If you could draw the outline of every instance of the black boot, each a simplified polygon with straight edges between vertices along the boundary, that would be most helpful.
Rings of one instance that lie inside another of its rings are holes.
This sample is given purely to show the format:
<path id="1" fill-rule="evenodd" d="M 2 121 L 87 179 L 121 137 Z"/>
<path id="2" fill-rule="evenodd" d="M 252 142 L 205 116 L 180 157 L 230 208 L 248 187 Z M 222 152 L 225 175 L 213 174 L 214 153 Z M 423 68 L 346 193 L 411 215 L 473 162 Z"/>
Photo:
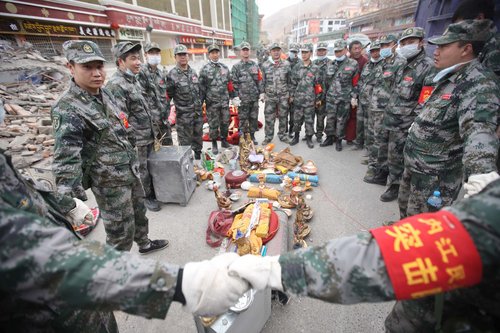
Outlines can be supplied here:
<path id="1" fill-rule="evenodd" d="M 320 147 L 324 147 L 328 146 L 333 145 L 334 141 L 334 136 L 328 135 L 330 136 L 327 136 L 324 142 L 320 144 Z"/>
<path id="2" fill-rule="evenodd" d="M 342 151 L 342 140 L 338 139 L 340 140 L 337 140 L 336 145 L 336 150 L 338 151 Z"/>
<path id="3" fill-rule="evenodd" d="M 290 146 L 291 144 L 292 146 L 297 144 L 299 141 L 299 134 L 300 134 L 299 132 L 295 132 L 293 140 L 290 142 Z"/>
<path id="4" fill-rule="evenodd" d="M 314 148 L 314 143 L 313 145 L 312 137 L 311 135 L 307 135 L 306 138 L 306 142 L 309 149 L 310 147 L 310 149 Z"/>
<path id="5" fill-rule="evenodd" d="M 254 133 L 251 133 L 250 135 L 254 145 L 258 145 L 258 143 L 256 139 L 255 140 L 255 136 Z"/>
<path id="6" fill-rule="evenodd" d="M 380 200 L 384 202 L 389 202 L 394 200 L 398 198 L 399 188 L 399 184 L 393 184 L 380 196 Z"/>
<path id="7" fill-rule="evenodd" d="M 316 141 L 321 144 L 322 142 L 322 137 L 321 136 L 317 136 L 317 137 Z"/>
<path id="8" fill-rule="evenodd" d="M 227 142 L 226 138 L 222 138 L 221 141 L 221 147 L 225 148 L 229 148 L 230 147 L 228 142 Z"/>
<path id="9" fill-rule="evenodd" d="M 213 154 L 217 155 L 218 153 L 218 149 L 217 140 L 212 140 L 212 150 Z"/>
<path id="10" fill-rule="evenodd" d="M 381 185 L 384 186 L 386 185 L 387 181 L 388 172 L 386 171 L 377 171 L 379 172 L 375 173 L 374 177 L 367 179 L 365 176 L 364 181 L 368 183 Z"/>

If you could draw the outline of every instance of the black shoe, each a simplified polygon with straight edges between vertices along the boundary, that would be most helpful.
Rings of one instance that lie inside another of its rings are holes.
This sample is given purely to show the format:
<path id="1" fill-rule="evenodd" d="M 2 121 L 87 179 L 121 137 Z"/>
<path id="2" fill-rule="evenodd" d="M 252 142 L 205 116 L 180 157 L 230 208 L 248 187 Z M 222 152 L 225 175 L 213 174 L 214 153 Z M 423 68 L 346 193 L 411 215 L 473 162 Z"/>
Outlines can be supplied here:
<path id="1" fill-rule="evenodd" d="M 317 142 L 321 144 L 322 142 L 322 137 L 320 136 L 318 136 L 316 140 Z"/>
<path id="2" fill-rule="evenodd" d="M 288 134 L 289 139 L 290 138 L 293 138 L 294 137 L 294 133 L 291 129 Z"/>
<path id="3" fill-rule="evenodd" d="M 295 132 L 294 134 L 294 138 L 293 139 L 290 143 L 291 146 L 292 144 L 292 146 L 297 144 L 299 141 L 299 134 L 300 134 L 299 132 Z"/>
<path id="4" fill-rule="evenodd" d="M 161 208 L 158 201 L 154 199 L 148 198 L 146 199 L 145 200 L 145 205 L 148 210 L 156 212 L 161 210 Z"/>
<path id="5" fill-rule="evenodd" d="M 399 189 L 399 185 L 397 184 L 393 184 L 380 196 L 380 200 L 384 202 L 388 202 L 396 200 L 398 197 Z"/>
<path id="6" fill-rule="evenodd" d="M 230 146 L 226 139 L 221 139 L 221 147 L 224 148 L 229 148 Z"/>
<path id="7" fill-rule="evenodd" d="M 196 152 L 194 153 L 195 159 L 196 160 L 200 160 L 201 158 L 201 152 Z"/>
<path id="8" fill-rule="evenodd" d="M 217 140 L 212 140 L 212 150 L 213 154 L 217 155 L 218 153 L 218 149 Z"/>
<path id="9" fill-rule="evenodd" d="M 327 136 L 325 141 L 319 145 L 321 146 L 319 147 L 324 147 L 328 146 L 333 145 L 334 141 L 334 136 Z"/>
<path id="10" fill-rule="evenodd" d="M 280 140 L 280 141 L 285 143 L 288 144 L 290 143 L 290 141 L 286 135 L 284 135 L 278 139 Z"/>
<path id="11" fill-rule="evenodd" d="M 363 179 L 364 182 L 368 183 L 372 183 L 373 181 L 373 177 L 374 177 L 376 173 L 374 169 L 369 168 L 366 173 Z"/>
<path id="12" fill-rule="evenodd" d="M 365 177 L 364 181 L 368 183 L 380 185 L 385 186 L 387 182 L 387 180 L 388 172 L 384 171 L 380 171 L 374 175 L 376 176 L 371 177 L 373 178 L 367 179 Z"/>
<path id="13" fill-rule="evenodd" d="M 159 239 L 161 240 L 149 240 L 149 241 L 148 245 L 139 248 L 139 253 L 142 254 L 148 254 L 165 248 L 169 246 L 169 241 L 167 240 L 163 240 Z"/>
<path id="14" fill-rule="evenodd" d="M 336 143 L 336 150 L 338 151 L 342 151 L 342 140 L 338 140 Z"/>
<path id="15" fill-rule="evenodd" d="M 314 149 L 314 145 L 312 140 L 312 136 L 306 136 L 306 141 L 308 148 L 312 149 L 313 147 Z"/>
<path id="16" fill-rule="evenodd" d="M 255 140 L 255 136 L 254 133 L 251 133 L 250 135 L 253 143 L 254 145 L 258 145 L 258 143 L 256 139 Z"/>

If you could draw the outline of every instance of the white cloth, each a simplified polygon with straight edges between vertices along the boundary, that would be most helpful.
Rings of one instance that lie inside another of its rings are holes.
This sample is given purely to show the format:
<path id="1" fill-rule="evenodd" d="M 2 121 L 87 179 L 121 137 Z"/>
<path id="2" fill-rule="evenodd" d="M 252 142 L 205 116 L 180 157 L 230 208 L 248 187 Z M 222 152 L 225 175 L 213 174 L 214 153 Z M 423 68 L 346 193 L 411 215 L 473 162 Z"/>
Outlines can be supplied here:
<path id="1" fill-rule="evenodd" d="M 239 107 L 241 105 L 241 101 L 239 97 L 236 97 L 232 99 L 232 104 L 237 107 Z"/>
<path id="2" fill-rule="evenodd" d="M 183 272 L 182 291 L 186 300 L 185 310 L 197 315 L 208 316 L 218 315 L 226 311 L 237 302 L 242 295 L 250 288 L 247 282 L 237 277 L 229 275 L 228 270 L 229 265 L 240 257 L 235 253 L 226 253 L 215 257 L 213 259 L 200 262 L 195 262 L 186 264 Z"/>
<path id="3" fill-rule="evenodd" d="M 259 96 L 260 103 L 261 102 L 265 102 L 265 93 L 261 93 Z"/>
<path id="4" fill-rule="evenodd" d="M 67 219 L 75 226 L 78 227 L 84 224 L 92 226 L 94 223 L 92 211 L 90 209 L 84 202 L 77 198 L 72 198 L 75 202 L 76 206 L 66 215 Z"/>
<path id="5" fill-rule="evenodd" d="M 262 257 L 253 255 L 246 255 L 241 257 L 230 265 L 229 269 L 230 275 L 236 275 L 244 279 L 250 283 L 254 289 L 259 290 L 265 289 L 267 287 L 278 290 L 283 291 L 283 287 L 281 277 L 281 267 L 279 263 L 279 256 Z"/>
<path id="6" fill-rule="evenodd" d="M 468 182 L 464 184 L 464 188 L 465 192 L 464 198 L 469 198 L 469 197 L 478 193 L 490 183 L 500 177 L 498 173 L 493 171 L 485 174 L 478 174 L 472 175 L 468 178 Z"/>
<path id="7" fill-rule="evenodd" d="M 355 98 L 351 98 L 351 105 L 354 109 L 355 108 L 358 106 L 358 100 Z"/>

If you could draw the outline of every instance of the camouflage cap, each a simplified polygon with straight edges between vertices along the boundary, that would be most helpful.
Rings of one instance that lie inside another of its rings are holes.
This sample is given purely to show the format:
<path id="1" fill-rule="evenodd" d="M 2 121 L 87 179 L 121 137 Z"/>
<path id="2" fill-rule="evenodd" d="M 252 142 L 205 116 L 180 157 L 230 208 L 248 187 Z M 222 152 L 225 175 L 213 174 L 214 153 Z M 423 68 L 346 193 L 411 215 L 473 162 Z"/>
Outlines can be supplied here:
<path id="1" fill-rule="evenodd" d="M 318 42 L 317 49 L 318 50 L 327 50 L 328 48 L 328 43 L 324 42 L 320 42 L 319 44 Z"/>
<path id="2" fill-rule="evenodd" d="M 306 44 L 302 44 L 300 48 L 301 51 L 312 52 L 314 47 L 312 43 L 304 43 Z"/>
<path id="3" fill-rule="evenodd" d="M 298 52 L 300 48 L 300 45 L 296 43 L 291 43 L 289 46 L 289 51 Z"/>
<path id="4" fill-rule="evenodd" d="M 174 51 L 174 55 L 181 54 L 187 54 L 188 52 L 188 50 L 186 46 L 182 44 L 179 44 L 175 46 Z"/>
<path id="5" fill-rule="evenodd" d="M 279 43 L 275 42 L 276 43 L 272 43 L 269 48 L 269 50 L 275 49 L 279 48 L 277 49 L 281 49 L 281 47 Z"/>
<path id="6" fill-rule="evenodd" d="M 131 51 L 140 51 L 142 47 L 141 44 L 135 43 L 133 43 L 129 41 L 125 42 L 120 42 L 115 45 L 112 49 L 113 54 L 115 58 L 118 58 L 124 54 Z"/>
<path id="7" fill-rule="evenodd" d="M 341 39 L 334 41 L 334 51 L 341 51 L 347 48 L 347 42 L 345 40 Z"/>
<path id="8" fill-rule="evenodd" d="M 380 38 L 380 44 L 388 44 L 392 42 L 393 42 L 397 43 L 398 39 L 394 34 L 387 34 L 389 35 L 385 35 Z"/>
<path id="9" fill-rule="evenodd" d="M 149 42 L 145 44 L 144 50 L 146 53 L 152 50 L 156 50 L 161 51 L 161 48 L 160 48 L 158 43 L 154 42 Z"/>
<path id="10" fill-rule="evenodd" d="M 425 36 L 425 32 L 423 28 L 419 27 L 413 27 L 405 30 L 403 32 L 399 40 L 399 42 L 400 42 L 405 39 L 410 38 L 419 38 L 423 39 Z"/>
<path id="11" fill-rule="evenodd" d="M 209 53 L 215 50 L 220 51 L 220 47 L 219 46 L 215 44 L 212 44 L 208 46 L 208 53 Z"/>
<path id="12" fill-rule="evenodd" d="M 373 50 L 381 49 L 380 41 L 378 39 L 376 40 L 371 42 L 369 49 L 370 51 Z"/>
<path id="13" fill-rule="evenodd" d="M 251 48 L 250 43 L 246 42 L 242 42 L 240 45 L 240 49 L 246 49 L 250 50 Z"/>
<path id="14" fill-rule="evenodd" d="M 466 20 L 456 23 L 450 24 L 443 34 L 442 36 L 428 40 L 430 44 L 441 45 L 449 44 L 458 41 L 485 41 L 489 39 L 490 35 L 490 20 Z"/>
<path id="15" fill-rule="evenodd" d="M 81 40 L 70 40 L 63 43 L 63 49 L 64 55 L 68 61 L 72 61 L 80 64 L 89 62 L 94 61 L 101 61 L 105 62 L 106 60 L 103 55 L 99 48 L 95 43 L 91 41 Z"/>

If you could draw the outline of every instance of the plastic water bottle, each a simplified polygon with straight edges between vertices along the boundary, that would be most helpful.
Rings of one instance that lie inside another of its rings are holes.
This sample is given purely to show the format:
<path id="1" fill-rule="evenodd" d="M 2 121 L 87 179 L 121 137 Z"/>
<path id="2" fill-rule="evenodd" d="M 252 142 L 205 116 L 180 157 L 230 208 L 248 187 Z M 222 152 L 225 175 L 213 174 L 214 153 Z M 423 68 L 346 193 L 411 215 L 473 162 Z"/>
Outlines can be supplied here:
<path id="1" fill-rule="evenodd" d="M 430 212 L 435 212 L 441 209 L 442 205 L 442 200 L 440 191 L 437 190 L 433 192 L 433 195 L 428 198 L 427 202 L 428 208 Z"/>

